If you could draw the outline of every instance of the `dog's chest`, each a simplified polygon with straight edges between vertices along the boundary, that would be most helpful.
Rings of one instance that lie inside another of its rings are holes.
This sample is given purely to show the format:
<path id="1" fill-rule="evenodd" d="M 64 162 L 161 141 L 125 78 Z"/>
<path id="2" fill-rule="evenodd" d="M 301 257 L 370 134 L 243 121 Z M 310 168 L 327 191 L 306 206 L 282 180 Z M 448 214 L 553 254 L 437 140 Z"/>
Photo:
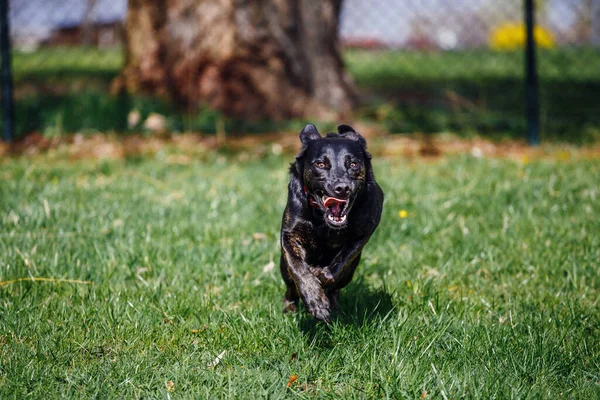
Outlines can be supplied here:
<path id="1" fill-rule="evenodd" d="M 308 264 L 315 266 L 327 266 L 340 251 L 348 239 L 349 235 L 345 230 L 335 231 L 328 228 L 324 229 L 319 228 L 315 228 L 311 231 L 303 233 L 311 237 L 310 244 L 305 255 L 305 259 Z"/>
<path id="2" fill-rule="evenodd" d="M 326 247 L 331 250 L 336 250 L 342 247 L 347 240 L 348 235 L 344 232 L 336 231 L 332 231 L 324 238 L 324 242 Z"/>
<path id="3" fill-rule="evenodd" d="M 327 232 L 323 232 L 317 235 L 317 240 L 318 248 L 316 253 L 321 262 L 329 263 L 332 258 L 336 255 L 348 240 L 348 233 L 344 230 L 336 231 L 328 230 Z"/>

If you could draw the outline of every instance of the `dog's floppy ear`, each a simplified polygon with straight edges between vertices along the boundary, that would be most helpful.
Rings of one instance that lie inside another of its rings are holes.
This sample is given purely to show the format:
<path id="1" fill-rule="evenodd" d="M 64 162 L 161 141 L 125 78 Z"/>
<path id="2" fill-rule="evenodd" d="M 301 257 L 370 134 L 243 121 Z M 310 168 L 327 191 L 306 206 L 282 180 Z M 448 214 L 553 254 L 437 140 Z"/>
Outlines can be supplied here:
<path id="1" fill-rule="evenodd" d="M 350 126 L 346 125 L 339 125 L 337 129 L 340 136 L 357 141 L 366 149 L 366 140 Z"/>
<path id="2" fill-rule="evenodd" d="M 319 139 L 322 137 L 321 136 L 317 129 L 315 125 L 309 123 L 304 127 L 299 136 L 303 148 L 306 148 L 309 142 L 315 140 Z"/>

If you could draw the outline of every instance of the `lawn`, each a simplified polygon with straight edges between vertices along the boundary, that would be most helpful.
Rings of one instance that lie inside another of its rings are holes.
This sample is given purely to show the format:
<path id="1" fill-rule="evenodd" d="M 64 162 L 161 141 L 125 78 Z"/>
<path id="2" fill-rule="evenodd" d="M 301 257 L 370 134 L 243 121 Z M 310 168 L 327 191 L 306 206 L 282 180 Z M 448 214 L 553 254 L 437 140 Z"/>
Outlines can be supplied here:
<path id="1" fill-rule="evenodd" d="M 526 129 L 523 79 L 524 69 L 522 52 L 501 52 L 482 49 L 478 50 L 420 52 L 414 51 L 379 51 L 349 50 L 344 52 L 344 59 L 349 72 L 361 91 L 361 105 L 356 110 L 356 117 L 378 123 L 386 130 L 393 133 L 436 132 L 474 133 L 505 136 L 521 136 Z M 224 119 L 227 132 L 253 132 L 276 131 L 290 126 L 265 120 L 253 123 L 226 119 L 205 107 L 184 116 L 160 99 L 137 96 L 113 96 L 108 93 L 110 83 L 118 74 L 124 59 L 122 49 L 98 49 L 79 47 L 41 48 L 33 53 L 14 52 L 13 58 L 16 98 L 17 130 L 19 134 L 38 131 L 50 136 L 81 131 L 127 131 L 127 113 L 138 108 L 144 117 L 153 112 L 166 114 L 170 130 L 212 132 Z M 597 105 L 600 92 L 600 54 L 595 48 L 574 47 L 539 51 L 540 94 L 542 134 L 547 138 L 581 142 L 597 140 L 600 135 L 600 118 Z"/>
<path id="2" fill-rule="evenodd" d="M 242 157 L 210 152 L 192 158 L 164 148 L 154 156 L 112 161 L 70 161 L 55 155 L 0 160 L 0 398 L 131 398 L 135 397 L 264 398 L 596 398 L 600 398 L 600 219 L 600 161 L 576 156 L 517 161 L 457 155 L 430 161 L 378 157 L 373 167 L 386 195 L 383 222 L 365 250 L 354 281 L 341 294 L 341 312 L 330 326 L 316 325 L 303 309 L 296 315 L 281 314 L 284 286 L 278 272 L 278 235 L 287 182 L 286 169 L 293 156 Z M 47 278 L 51 281 L 10 281 L 30 277 Z"/>

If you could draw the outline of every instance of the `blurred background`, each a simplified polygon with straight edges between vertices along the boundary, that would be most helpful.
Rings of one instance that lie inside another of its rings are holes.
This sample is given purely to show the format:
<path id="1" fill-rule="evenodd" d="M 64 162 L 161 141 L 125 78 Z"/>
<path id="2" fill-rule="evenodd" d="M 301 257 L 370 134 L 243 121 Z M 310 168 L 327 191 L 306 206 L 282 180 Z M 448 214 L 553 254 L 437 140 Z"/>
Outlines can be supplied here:
<path id="1" fill-rule="evenodd" d="M 388 133 L 427 133 L 452 132 L 461 135 L 484 135 L 492 137 L 525 137 L 525 55 L 524 1 L 520 0 L 405 0 L 349 0 L 330 2 L 339 19 L 328 20 L 339 33 L 338 49 L 353 86 L 348 91 L 351 103 L 338 102 L 328 106 L 341 113 L 328 114 L 308 100 L 279 113 L 269 112 L 269 100 L 247 109 L 234 102 L 252 91 L 260 93 L 262 89 L 228 88 L 229 97 L 210 86 L 210 70 L 179 85 L 202 94 L 197 96 L 168 86 L 184 68 L 170 60 L 173 52 L 164 38 L 168 33 L 185 46 L 178 56 L 197 59 L 188 70 L 200 70 L 204 57 L 185 49 L 203 45 L 202 37 L 210 38 L 210 32 L 189 26 L 200 23 L 208 13 L 197 2 L 125 0 L 8 0 L 16 122 L 15 130 L 18 137 L 36 132 L 46 136 L 113 131 L 123 133 L 165 129 L 171 132 L 198 132 L 257 133 L 298 128 L 308 117 L 330 123 L 351 113 L 353 119 L 373 123 Z M 542 137 L 577 141 L 597 140 L 600 132 L 600 0 L 539 0 L 535 2 L 537 56 L 540 94 L 540 125 Z M 133 33 L 148 20 L 156 36 L 155 43 L 135 52 Z M 298 31 L 296 18 L 278 19 L 286 40 Z M 235 15 L 239 35 L 247 38 L 275 32 L 245 32 L 239 15 Z M 216 70 L 220 79 L 248 78 L 243 72 Z M 147 57 L 151 69 L 159 78 L 145 78 L 143 70 Z M 264 46 L 254 46 L 252 52 L 260 55 L 269 51 L 268 40 Z M 312 88 L 303 91 L 325 98 L 336 97 Z M 274 101 L 280 104 L 303 96 L 287 95 Z M 314 76 L 298 72 L 295 80 L 311 80 Z M 252 29 L 266 22 L 249 16 Z M 285 53 L 291 45 L 283 45 L 269 54 Z M 299 81 L 294 89 L 308 87 Z M 218 24 L 216 17 L 208 22 Z"/>

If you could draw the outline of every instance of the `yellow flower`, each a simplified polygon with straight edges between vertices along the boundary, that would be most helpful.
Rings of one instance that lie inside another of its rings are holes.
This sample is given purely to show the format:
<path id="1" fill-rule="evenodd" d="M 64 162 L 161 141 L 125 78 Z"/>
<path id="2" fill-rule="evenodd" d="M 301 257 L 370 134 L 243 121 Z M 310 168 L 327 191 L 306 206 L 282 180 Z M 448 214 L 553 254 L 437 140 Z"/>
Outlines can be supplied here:
<path id="1" fill-rule="evenodd" d="M 557 160 L 564 161 L 568 161 L 571 157 L 570 153 L 567 151 L 561 150 L 563 151 L 559 151 L 556 156 Z"/>
<path id="2" fill-rule="evenodd" d="M 406 218 L 408 215 L 407 211 L 403 209 L 398 212 L 398 216 L 402 219 Z"/>

